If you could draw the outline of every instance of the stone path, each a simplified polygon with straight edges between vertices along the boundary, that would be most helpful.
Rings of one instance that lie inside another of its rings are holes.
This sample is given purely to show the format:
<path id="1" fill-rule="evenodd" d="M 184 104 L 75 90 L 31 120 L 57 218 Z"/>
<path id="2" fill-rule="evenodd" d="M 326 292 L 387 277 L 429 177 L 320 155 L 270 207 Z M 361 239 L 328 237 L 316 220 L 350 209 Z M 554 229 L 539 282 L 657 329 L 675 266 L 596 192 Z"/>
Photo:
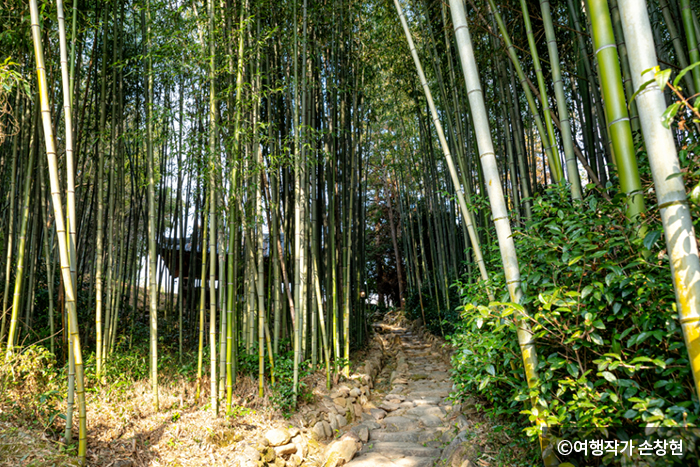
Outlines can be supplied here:
<path id="1" fill-rule="evenodd" d="M 366 405 L 362 420 L 351 428 L 362 438 L 368 437 L 361 450 L 346 467 L 426 467 L 438 465 L 444 448 L 456 437 L 461 420 L 451 417 L 458 412 L 450 401 L 446 400 L 452 387 L 449 377 L 449 362 L 442 350 L 422 342 L 418 336 L 403 328 L 387 326 L 383 324 L 379 330 L 392 343 L 398 346 L 395 369 L 387 366 L 375 385 L 370 403 Z"/>

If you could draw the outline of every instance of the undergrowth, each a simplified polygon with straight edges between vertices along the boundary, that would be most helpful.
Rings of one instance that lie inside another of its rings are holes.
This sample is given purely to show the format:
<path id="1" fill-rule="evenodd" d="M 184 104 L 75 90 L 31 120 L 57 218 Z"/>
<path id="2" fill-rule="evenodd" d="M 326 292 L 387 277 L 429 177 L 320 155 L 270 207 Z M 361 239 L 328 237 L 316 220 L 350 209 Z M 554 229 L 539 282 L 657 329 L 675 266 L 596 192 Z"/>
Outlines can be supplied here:
<path id="1" fill-rule="evenodd" d="M 455 349 L 452 374 L 457 394 L 476 396 L 483 400 L 485 413 L 528 427 L 519 436 L 530 436 L 532 462 L 538 462 L 539 453 L 535 419 L 544 419 L 554 435 L 565 435 L 575 428 L 579 437 L 600 427 L 610 428 L 612 438 L 642 433 L 639 427 L 697 427 L 700 411 L 677 310 L 668 257 L 644 154 L 639 152 L 641 170 L 647 181 L 645 193 L 648 212 L 640 223 L 629 223 L 624 214 L 625 197 L 618 193 L 610 203 L 591 190 L 583 202 L 571 203 L 566 188 L 552 187 L 532 200 L 533 220 L 514 232 L 525 299 L 519 304 L 511 303 L 506 290 L 503 269 L 494 264 L 489 284 L 498 301 L 489 304 L 484 284 L 458 283 L 462 305 L 456 332 L 448 337 Z M 539 381 L 535 387 L 528 389 L 516 333 L 516 318 L 528 320 L 536 343 Z M 680 151 L 689 187 L 698 182 L 697 159 L 691 150 Z M 537 401 L 545 410 L 536 418 L 530 401 Z M 491 260 L 499 254 L 495 249 L 489 252 Z M 690 435 L 691 450 L 698 438 Z M 695 453 L 683 462 L 696 462 Z"/>

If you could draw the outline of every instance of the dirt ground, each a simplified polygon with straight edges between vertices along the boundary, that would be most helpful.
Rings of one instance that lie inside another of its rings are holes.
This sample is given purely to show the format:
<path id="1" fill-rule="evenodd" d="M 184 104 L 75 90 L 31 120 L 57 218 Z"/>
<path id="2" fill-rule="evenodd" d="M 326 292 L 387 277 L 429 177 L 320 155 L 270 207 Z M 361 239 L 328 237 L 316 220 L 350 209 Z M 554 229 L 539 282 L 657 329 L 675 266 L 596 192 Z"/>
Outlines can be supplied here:
<path id="1" fill-rule="evenodd" d="M 88 440 L 87 461 L 89 466 L 111 467 L 170 466 L 223 466 L 229 464 L 239 442 L 259 438 L 269 427 L 292 423 L 280 411 L 275 409 L 267 396 L 261 399 L 257 397 L 257 381 L 246 377 L 240 378 L 235 389 L 231 414 L 223 416 L 223 400 L 220 405 L 220 417 L 214 418 L 209 403 L 209 380 L 203 380 L 199 403 L 195 399 L 196 383 L 183 377 L 161 379 L 159 383 L 159 411 L 155 410 L 149 381 L 123 381 L 87 389 L 86 396 Z M 20 386 L 5 385 L 10 387 L 0 399 L 0 467 L 33 466 L 76 466 L 77 442 L 66 448 L 61 436 L 65 423 L 55 414 L 63 408 L 63 402 L 58 396 L 51 400 L 41 396 L 52 392 L 52 381 L 35 381 L 30 377 Z M 325 390 L 325 376 L 322 371 L 305 378 L 306 386 L 319 394 Z M 53 423 L 47 423 L 47 409 L 42 409 L 42 404 L 56 404 Z M 77 440 L 77 415 L 74 422 L 73 437 Z"/>

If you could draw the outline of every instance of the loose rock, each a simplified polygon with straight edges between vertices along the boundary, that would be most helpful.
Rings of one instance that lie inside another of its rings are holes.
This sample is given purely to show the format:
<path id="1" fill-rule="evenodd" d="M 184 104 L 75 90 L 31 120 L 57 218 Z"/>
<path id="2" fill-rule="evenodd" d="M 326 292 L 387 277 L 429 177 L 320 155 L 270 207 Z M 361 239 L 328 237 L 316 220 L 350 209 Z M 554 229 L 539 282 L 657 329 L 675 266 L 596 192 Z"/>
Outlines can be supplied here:
<path id="1" fill-rule="evenodd" d="M 289 443 L 291 436 L 289 432 L 285 429 L 277 428 L 268 431 L 265 435 L 265 437 L 271 446 L 280 446 Z"/>

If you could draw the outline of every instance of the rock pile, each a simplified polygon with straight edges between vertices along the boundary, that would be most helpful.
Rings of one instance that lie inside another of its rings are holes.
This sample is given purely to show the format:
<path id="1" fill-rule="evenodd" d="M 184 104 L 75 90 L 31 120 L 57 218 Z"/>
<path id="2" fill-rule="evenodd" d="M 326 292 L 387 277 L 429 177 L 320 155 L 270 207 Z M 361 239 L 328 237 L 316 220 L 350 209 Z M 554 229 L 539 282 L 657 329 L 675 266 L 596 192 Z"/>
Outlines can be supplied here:
<path id="1" fill-rule="evenodd" d="M 316 392 L 320 399 L 313 407 L 304 409 L 296 420 L 300 428 L 276 428 L 268 431 L 256 445 L 248 447 L 232 467 L 420 467 L 437 465 L 455 467 L 473 467 L 470 460 L 475 454 L 467 440 L 466 431 L 470 426 L 469 420 L 460 412 L 465 408 L 446 399 L 452 387 L 449 377 L 449 356 L 442 346 L 442 342 L 418 328 L 409 329 L 385 324 L 378 324 L 371 350 L 359 372 L 337 385 L 330 391 L 320 390 Z M 325 448 L 324 441 L 335 439 Z"/>
<path id="2" fill-rule="evenodd" d="M 253 444 L 247 445 L 234 460 L 230 467 L 309 467 L 313 466 L 338 467 L 350 461 L 356 453 L 368 439 L 369 433 L 366 428 L 358 434 L 350 431 L 334 441 L 325 449 L 322 443 L 326 440 L 337 437 L 353 423 L 360 419 L 365 411 L 370 410 L 375 406 L 368 407 L 374 380 L 386 364 L 388 355 L 396 349 L 388 345 L 381 336 L 375 335 L 371 343 L 367 358 L 357 373 L 352 374 L 349 379 L 339 383 L 328 392 L 323 388 L 318 388 L 316 392 L 320 399 L 313 407 L 303 409 L 297 420 L 301 428 L 275 428 L 266 432 L 264 437 Z"/>

